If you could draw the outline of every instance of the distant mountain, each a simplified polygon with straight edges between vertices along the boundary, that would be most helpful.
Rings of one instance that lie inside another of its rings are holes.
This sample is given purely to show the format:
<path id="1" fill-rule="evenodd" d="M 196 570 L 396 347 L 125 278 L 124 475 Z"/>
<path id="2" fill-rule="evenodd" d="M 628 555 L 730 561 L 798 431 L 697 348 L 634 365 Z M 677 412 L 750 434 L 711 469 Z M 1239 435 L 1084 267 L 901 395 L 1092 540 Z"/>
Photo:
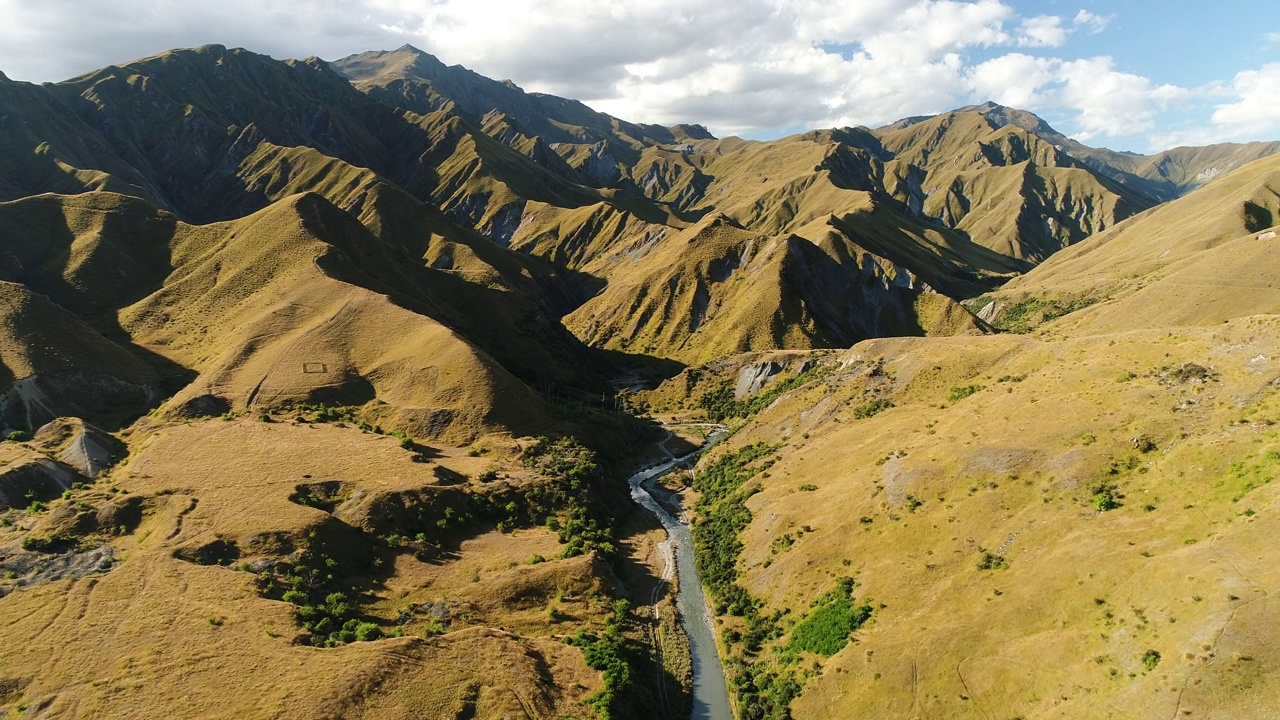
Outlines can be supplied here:
<path id="1" fill-rule="evenodd" d="M 1085 147 L 1061 135 L 1031 113 L 989 104 L 873 129 L 851 128 L 817 131 L 769 142 L 717 139 L 696 125 L 666 127 L 625 122 L 571 100 L 530 92 L 441 61 L 411 46 L 336 60 L 282 61 L 217 45 L 165 53 L 45 86 L 0 80 L 0 102 L 14 110 L 1 118 L 0 195 L 13 199 L 44 192 L 110 191 L 138 197 L 191 223 L 241 218 L 297 192 L 318 192 L 390 244 L 419 255 L 436 235 L 498 269 L 501 281 L 557 316 L 575 312 L 571 326 L 593 345 L 640 348 L 660 357 L 706 357 L 723 349 L 705 333 L 659 341 L 635 324 L 617 322 L 634 306 L 633 293 L 660 298 L 665 275 L 638 266 L 677 267 L 683 232 L 718 212 L 741 230 L 820 262 L 823 272 L 798 272 L 769 293 L 804 310 L 777 315 L 784 327 L 746 344 L 750 347 L 837 346 L 886 333 L 952 331 L 963 324 L 928 322 L 899 291 L 933 292 L 955 301 L 987 292 L 1053 254 L 1148 208 L 1202 176 L 1275 146 L 1178 151 L 1146 161 Z M 441 269 L 462 272 L 458 252 L 437 250 L 430 263 Z M 698 324 L 711 326 L 722 305 L 711 302 Z"/>
<path id="2" fill-rule="evenodd" d="M 1199 147 L 1180 147 L 1150 155 L 1113 151 L 1103 148 L 1091 148 L 1058 132 L 1033 113 L 988 102 L 981 105 L 962 108 L 979 112 L 999 126 L 1014 125 L 1046 140 L 1115 180 L 1149 193 L 1160 201 L 1166 201 L 1185 194 L 1216 177 L 1257 159 L 1280 152 L 1280 142 L 1223 143 Z"/>
<path id="3" fill-rule="evenodd" d="M 1280 156 L 1271 156 L 1250 163 L 1176 200 L 1156 208 L 1066 250 L 992 294 L 986 316 L 998 322 L 1025 307 L 1083 307 L 1059 322 L 1078 332 L 1114 332 L 1151 327 L 1176 327 L 1212 324 L 1253 315 L 1280 314 L 1280 274 L 1271 259 L 1279 245 L 1275 228 L 1280 222 Z M 1033 325 L 1046 319 L 1032 315 Z"/>

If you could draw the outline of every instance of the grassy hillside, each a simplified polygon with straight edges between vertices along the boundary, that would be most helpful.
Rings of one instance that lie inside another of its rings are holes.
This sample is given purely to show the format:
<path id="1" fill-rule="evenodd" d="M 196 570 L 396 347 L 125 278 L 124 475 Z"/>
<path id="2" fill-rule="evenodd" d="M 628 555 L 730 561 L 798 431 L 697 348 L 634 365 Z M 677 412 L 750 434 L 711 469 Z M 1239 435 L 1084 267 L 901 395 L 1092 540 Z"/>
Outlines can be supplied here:
<path id="1" fill-rule="evenodd" d="M 1276 244 L 1268 234 L 1280 219 L 1280 161 L 1273 157 L 1256 161 L 1176 201 L 1154 209 L 1053 257 L 1050 261 L 973 305 L 979 311 L 993 300 L 997 303 L 986 310 L 1000 325 L 1013 315 L 1026 316 L 1024 324 L 1032 327 L 1039 319 L 1037 313 L 1044 304 L 1088 307 L 1065 321 L 1064 330 L 1110 331 L 1217 323 L 1251 313 L 1268 313 L 1276 311 L 1276 282 L 1268 259 Z"/>
<path id="2" fill-rule="evenodd" d="M 1274 301 L 1258 274 L 1263 230 L 1238 237 L 1245 224 L 1272 205 L 1271 161 L 1263 160 L 1055 257 L 995 295 L 1009 309 L 1037 298 L 1038 320 L 1016 327 L 1029 335 L 867 340 L 836 356 L 744 357 L 691 370 L 636 402 L 729 418 L 739 429 L 723 449 L 698 465 L 698 529 L 721 586 L 721 639 L 731 660 L 741 711 L 756 717 L 824 717 L 885 713 L 907 717 L 1081 717 L 1150 716 L 1267 717 L 1272 713 L 1275 621 L 1268 594 L 1277 581 L 1264 550 L 1276 539 L 1274 478 L 1280 465 Z M 1053 319 L 1051 303 L 1137 269 L 1134 286 L 1107 286 L 1113 297 Z M 1014 318 L 1008 309 L 994 313 L 997 326 Z M 1213 287 L 1188 291 L 1191 276 Z"/>

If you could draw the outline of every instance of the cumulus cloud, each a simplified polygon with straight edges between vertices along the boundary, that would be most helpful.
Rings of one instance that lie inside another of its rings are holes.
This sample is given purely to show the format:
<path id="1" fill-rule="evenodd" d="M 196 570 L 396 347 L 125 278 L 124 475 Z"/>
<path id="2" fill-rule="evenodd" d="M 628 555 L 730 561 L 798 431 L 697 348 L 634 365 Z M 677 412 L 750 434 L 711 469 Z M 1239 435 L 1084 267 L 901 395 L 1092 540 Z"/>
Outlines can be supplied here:
<path id="1" fill-rule="evenodd" d="M 1114 19 L 1114 15 L 1101 16 L 1093 13 L 1087 10 L 1081 9 L 1073 19 L 1073 23 L 1076 27 L 1084 29 L 1091 34 L 1096 34 L 1102 32 L 1110 23 Z"/>
<path id="2" fill-rule="evenodd" d="M 1218 105 L 1210 119 L 1212 124 L 1229 129 L 1233 134 L 1260 136 L 1280 132 L 1280 115 L 1276 109 L 1276 98 L 1280 96 L 1280 63 L 1270 63 L 1257 70 L 1242 71 L 1236 75 L 1229 87 L 1229 92 L 1235 98 L 1233 102 Z"/>
<path id="3" fill-rule="evenodd" d="M 1056 16 L 1043 15 L 1024 19 L 1021 24 L 1021 32 L 1017 44 L 1021 46 L 1034 47 L 1057 47 L 1065 44 L 1067 37 L 1067 30 L 1062 26 L 1060 17 Z"/>
<path id="4" fill-rule="evenodd" d="M 1023 15 L 1006 0 L 863 0 L 839 3 L 822 0 L 651 0 L 645 3 L 602 3 L 595 0 L 272 0 L 186 0 L 178 4 L 149 0 L 0 0 L 0 68 L 15 79 L 56 80 L 169 48 L 215 43 L 244 47 L 280 58 L 314 55 L 329 58 L 412 43 L 443 59 L 498 79 L 512 79 L 526 89 L 572 97 L 628 120 L 665 123 L 700 122 L 719 134 L 764 136 L 821 126 L 886 123 L 905 116 L 932 113 L 988 99 L 1052 115 L 1083 139 L 1105 139 L 1155 131 L 1166 108 L 1186 101 L 1191 92 L 1123 71 L 1111 58 L 1046 57 L 1068 54 L 1072 35 L 1104 31 L 1113 18 L 1082 10 L 1073 15 Z M 1259 70 L 1213 89 L 1221 104 L 1207 128 L 1266 128 L 1261 107 L 1274 76 Z"/>
<path id="5" fill-rule="evenodd" d="M 1058 72 L 1059 79 L 1063 84 L 1060 94 L 1062 105 L 1078 110 L 1076 138 L 1085 141 L 1113 136 L 1122 136 L 1148 132 L 1154 128 L 1157 113 L 1171 103 L 1190 98 L 1190 93 L 1187 89 L 1171 85 L 1157 85 L 1147 78 L 1116 70 L 1112 58 L 1103 56 L 1092 58 L 1062 62 Z"/>

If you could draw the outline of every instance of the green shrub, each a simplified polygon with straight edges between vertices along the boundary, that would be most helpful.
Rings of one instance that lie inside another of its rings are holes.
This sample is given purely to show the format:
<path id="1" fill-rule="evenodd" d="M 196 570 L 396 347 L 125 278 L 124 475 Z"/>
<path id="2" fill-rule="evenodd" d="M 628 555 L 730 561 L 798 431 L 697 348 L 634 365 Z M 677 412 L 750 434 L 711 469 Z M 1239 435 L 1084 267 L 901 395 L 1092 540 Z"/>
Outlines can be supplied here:
<path id="1" fill-rule="evenodd" d="M 380 627 L 372 623 L 366 622 L 361 622 L 356 625 L 354 631 L 356 641 L 369 641 L 376 640 L 384 636 Z"/>
<path id="2" fill-rule="evenodd" d="M 744 418 L 752 416 L 767 407 L 775 400 L 783 394 L 827 375 L 833 368 L 829 366 L 815 365 L 794 376 L 776 382 L 762 392 L 750 398 L 739 400 L 735 399 L 733 385 L 724 381 L 699 399 L 699 405 L 711 420 L 722 421 L 731 418 Z"/>
<path id="3" fill-rule="evenodd" d="M 977 568 L 984 571 L 989 570 L 1004 569 L 1008 567 L 1008 561 L 1003 556 L 986 550 L 980 549 L 980 554 L 977 564 Z"/>
<path id="4" fill-rule="evenodd" d="M 949 402 L 956 402 L 966 398 L 982 390 L 984 386 L 978 385 L 968 385 L 966 386 L 960 386 L 952 387 L 949 392 L 947 398 Z"/>
<path id="5" fill-rule="evenodd" d="M 1161 653 L 1155 650 L 1148 649 L 1144 654 L 1142 658 L 1142 662 L 1145 669 L 1149 672 L 1154 670 L 1161 660 Z"/>
<path id="6" fill-rule="evenodd" d="M 1099 302 L 1099 298 L 1084 297 L 1071 299 L 1037 298 L 1031 297 L 1012 304 L 1000 311 L 994 325 L 998 330 L 1021 334 L 1030 332 L 1040 324 L 1087 307 Z"/>
<path id="7" fill-rule="evenodd" d="M 854 409 L 854 416 L 858 419 L 864 419 L 869 418 L 887 409 L 894 407 L 892 402 L 884 398 L 877 398 L 861 404 Z"/>
<path id="8" fill-rule="evenodd" d="M 1120 500 L 1123 496 L 1119 494 L 1117 485 L 1103 482 L 1094 485 L 1091 489 L 1091 502 L 1095 509 L 1101 512 L 1112 510 L 1122 506 Z"/>
<path id="9" fill-rule="evenodd" d="M 632 690 L 634 681 L 632 665 L 644 655 L 634 642 L 624 637 L 623 628 L 630 611 L 629 603 L 621 599 L 614 602 L 611 615 L 606 621 L 604 632 L 597 635 L 582 629 L 566 642 L 579 648 L 587 665 L 593 669 L 603 673 L 604 688 L 587 700 L 594 707 L 602 720 L 608 720 L 617 716 L 622 699 Z"/>

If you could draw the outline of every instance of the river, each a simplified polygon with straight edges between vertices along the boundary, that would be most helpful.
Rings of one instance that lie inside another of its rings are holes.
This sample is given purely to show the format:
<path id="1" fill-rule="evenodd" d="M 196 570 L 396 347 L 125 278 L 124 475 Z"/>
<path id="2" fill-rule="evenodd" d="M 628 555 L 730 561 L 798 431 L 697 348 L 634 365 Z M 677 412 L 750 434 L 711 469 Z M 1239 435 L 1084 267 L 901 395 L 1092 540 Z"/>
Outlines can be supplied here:
<path id="1" fill-rule="evenodd" d="M 719 658 L 712 615 L 695 568 L 693 541 L 689 527 L 674 517 L 650 492 L 655 480 L 709 447 L 720 437 L 718 430 L 701 449 L 683 457 L 675 458 L 638 472 L 629 479 L 632 499 L 657 517 L 668 534 L 668 539 L 662 544 L 669 548 L 664 578 L 669 580 L 673 558 L 678 581 L 676 604 L 686 633 L 689 639 L 693 679 L 693 720 L 733 720 L 723 666 Z"/>

